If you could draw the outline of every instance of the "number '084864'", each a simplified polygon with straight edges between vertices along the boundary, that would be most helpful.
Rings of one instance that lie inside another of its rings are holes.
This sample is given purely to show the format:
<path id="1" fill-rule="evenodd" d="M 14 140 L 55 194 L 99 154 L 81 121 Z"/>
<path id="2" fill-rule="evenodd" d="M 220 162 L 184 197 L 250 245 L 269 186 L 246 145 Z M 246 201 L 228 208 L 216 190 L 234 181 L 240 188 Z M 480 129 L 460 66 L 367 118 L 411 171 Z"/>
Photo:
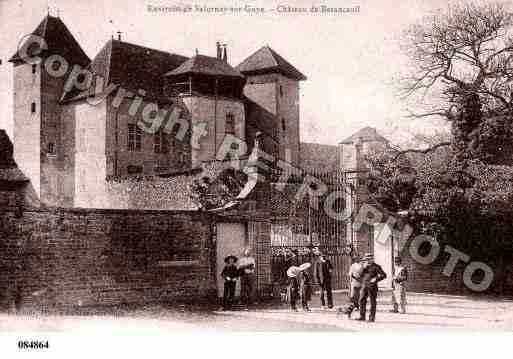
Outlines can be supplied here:
<path id="1" fill-rule="evenodd" d="M 49 347 L 49 342 L 47 341 L 25 341 L 22 340 L 18 341 L 18 348 L 21 349 L 29 349 L 27 350 L 34 349 L 48 349 Z"/>

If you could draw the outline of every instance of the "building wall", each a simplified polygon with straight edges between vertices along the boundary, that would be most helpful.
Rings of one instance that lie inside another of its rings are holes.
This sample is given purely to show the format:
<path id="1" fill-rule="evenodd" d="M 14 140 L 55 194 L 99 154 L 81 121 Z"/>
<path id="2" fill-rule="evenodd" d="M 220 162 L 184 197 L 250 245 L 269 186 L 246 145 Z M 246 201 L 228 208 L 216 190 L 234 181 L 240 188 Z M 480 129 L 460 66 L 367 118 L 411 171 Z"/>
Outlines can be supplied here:
<path id="1" fill-rule="evenodd" d="M 75 104 L 74 108 L 76 121 L 75 129 L 76 149 L 74 156 L 75 170 L 75 178 L 74 182 L 75 186 L 74 207 L 81 207 L 104 208 L 108 206 L 108 200 L 105 194 L 105 183 L 107 174 L 106 155 L 106 102 L 93 106 L 85 102 Z"/>
<path id="2" fill-rule="evenodd" d="M 41 196 L 47 204 L 56 206 L 62 205 L 63 199 L 63 188 L 66 175 L 64 167 L 65 156 L 71 155 L 69 149 L 64 147 L 63 140 L 63 134 L 62 107 L 59 102 L 67 76 L 58 77 L 52 76 L 46 71 L 46 67 L 43 66 L 37 69 L 41 74 L 41 182 Z M 50 144 L 54 146 L 53 153 L 48 152 Z"/>
<path id="3" fill-rule="evenodd" d="M 41 148 L 40 144 L 41 138 L 41 73 L 38 66 L 36 73 L 32 74 L 32 64 L 21 63 L 13 66 L 13 117 L 14 121 L 13 136 L 14 154 L 15 160 L 19 167 L 32 182 L 34 189 L 39 197 L 41 193 Z M 36 105 L 36 112 L 31 114 L 31 104 L 33 101 Z"/>
<path id="4" fill-rule="evenodd" d="M 192 149 L 191 161 L 193 167 L 198 167 L 201 162 L 215 160 L 218 151 L 223 143 L 226 134 L 225 130 L 226 118 L 227 113 L 233 113 L 235 120 L 235 136 L 245 142 L 245 115 L 244 106 L 242 102 L 238 100 L 223 98 L 215 99 L 211 97 L 200 96 L 183 97 L 183 101 L 190 114 L 193 131 L 201 131 L 201 124 L 206 124 L 205 133 L 203 136 L 199 137 L 198 146 Z"/>
<path id="5" fill-rule="evenodd" d="M 154 130 L 149 127 L 147 131 L 142 130 L 141 151 L 128 151 L 128 125 L 140 123 L 143 119 L 142 114 L 143 109 L 151 102 L 143 101 L 137 112 L 132 116 L 129 112 L 132 101 L 124 100 L 118 108 L 113 106 L 113 98 L 111 97 L 107 102 L 107 123 L 106 142 L 107 172 L 108 176 L 126 176 L 128 173 L 127 166 L 142 166 L 144 175 L 151 175 L 162 172 L 179 171 L 190 168 L 190 128 L 187 128 L 187 134 L 181 139 L 171 133 L 167 134 L 169 149 L 169 153 L 155 153 L 154 148 Z M 166 125 L 169 117 L 165 117 L 160 126 L 155 125 L 155 130 Z M 168 105 L 160 107 L 164 111 L 170 111 L 171 107 Z M 116 141 L 116 131 L 119 135 Z M 188 123 L 188 114 L 185 114 Z M 186 127 L 190 127 L 189 123 Z"/>
<path id="6" fill-rule="evenodd" d="M 299 165 L 299 148 L 300 144 L 299 121 L 299 82 L 288 78 L 278 74 L 265 74 L 265 75 L 249 76 L 243 92 L 247 97 L 278 117 L 280 124 L 278 122 L 280 147 L 280 158 L 289 162 L 295 165 Z M 283 126 L 282 120 L 286 126 Z"/>
<path id="7" fill-rule="evenodd" d="M 0 263 L 0 300 L 4 307 L 10 306 L 18 291 L 21 295 L 22 308 L 43 309 L 55 306 L 117 305 L 130 302 L 196 301 L 215 296 L 212 231 L 211 219 L 206 215 L 196 212 L 84 210 L 26 211 L 21 218 L 16 218 L 14 212 L 6 208 L 0 208 L 0 246 L 3 259 Z"/>
<path id="8" fill-rule="evenodd" d="M 271 223 L 268 221 L 251 221 L 247 223 L 248 229 L 248 247 L 251 248 L 255 257 L 256 265 L 257 287 L 261 295 L 264 296 L 270 294 L 265 292 L 266 288 L 269 288 L 272 283 L 271 272 Z"/>
<path id="9" fill-rule="evenodd" d="M 76 173 L 75 166 L 76 140 L 75 136 L 76 130 L 75 104 L 62 105 L 61 116 L 61 132 L 59 150 L 59 155 L 62 156 L 60 204 L 61 207 L 74 207 L 75 189 L 75 177 Z"/>

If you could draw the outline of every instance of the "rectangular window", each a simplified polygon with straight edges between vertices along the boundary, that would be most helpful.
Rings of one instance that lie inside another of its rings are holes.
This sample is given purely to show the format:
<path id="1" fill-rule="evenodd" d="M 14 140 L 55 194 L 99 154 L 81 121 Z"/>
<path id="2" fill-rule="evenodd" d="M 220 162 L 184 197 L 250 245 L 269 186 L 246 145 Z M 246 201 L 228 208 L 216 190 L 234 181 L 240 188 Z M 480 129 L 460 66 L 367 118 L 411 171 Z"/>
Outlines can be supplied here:
<path id="1" fill-rule="evenodd" d="M 131 151 L 141 151 L 141 146 L 142 130 L 135 124 L 128 124 L 128 150 Z"/>
<path id="2" fill-rule="evenodd" d="M 37 66 L 38 65 L 34 64 L 32 66 L 32 74 L 36 74 Z"/>
<path id="3" fill-rule="evenodd" d="M 47 153 L 50 155 L 56 154 L 55 153 L 55 144 L 53 142 L 49 142 L 51 143 L 48 143 L 48 149 Z"/>
<path id="4" fill-rule="evenodd" d="M 234 135 L 235 133 L 235 118 L 233 114 L 231 113 L 227 113 L 226 115 L 225 132 L 226 134 L 230 134 Z"/>
<path id="5" fill-rule="evenodd" d="M 283 97 L 283 88 L 281 84 L 279 87 L 280 98 L 281 97 Z"/>
<path id="6" fill-rule="evenodd" d="M 36 111 L 36 104 L 37 103 L 33 102 L 31 104 L 31 113 L 35 113 Z"/>
<path id="7" fill-rule="evenodd" d="M 166 134 L 164 131 L 160 130 L 154 136 L 154 153 L 161 153 L 165 154 L 169 152 L 169 142 Z"/>

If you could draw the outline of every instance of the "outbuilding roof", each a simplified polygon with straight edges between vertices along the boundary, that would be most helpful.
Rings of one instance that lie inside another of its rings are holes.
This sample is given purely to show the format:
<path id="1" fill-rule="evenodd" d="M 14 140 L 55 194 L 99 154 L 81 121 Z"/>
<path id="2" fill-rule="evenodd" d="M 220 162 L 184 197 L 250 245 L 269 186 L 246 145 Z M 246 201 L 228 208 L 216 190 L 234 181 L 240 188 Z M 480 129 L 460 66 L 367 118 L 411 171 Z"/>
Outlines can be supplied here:
<path id="1" fill-rule="evenodd" d="M 185 74 L 200 74 L 216 76 L 221 76 L 243 78 L 244 76 L 226 62 L 218 58 L 202 55 L 196 55 L 183 63 L 177 68 L 165 74 L 164 76 L 169 76 Z"/>

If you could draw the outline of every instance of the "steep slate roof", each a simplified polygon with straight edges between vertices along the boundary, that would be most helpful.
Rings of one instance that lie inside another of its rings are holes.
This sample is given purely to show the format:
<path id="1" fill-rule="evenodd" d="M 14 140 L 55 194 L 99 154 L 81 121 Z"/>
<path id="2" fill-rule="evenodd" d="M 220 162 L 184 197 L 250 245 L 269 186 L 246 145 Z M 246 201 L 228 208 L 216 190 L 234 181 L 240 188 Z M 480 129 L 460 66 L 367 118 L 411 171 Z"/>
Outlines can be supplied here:
<path id="1" fill-rule="evenodd" d="M 69 30 L 60 18 L 54 17 L 47 15 L 32 33 L 45 39 L 48 49 L 38 55 L 47 56 L 54 54 L 58 54 L 65 58 L 70 66 L 79 65 L 83 67 L 87 66 L 90 62 L 89 58 L 82 49 Z M 11 62 L 23 61 L 17 51 L 9 60 Z M 27 50 L 30 52 L 30 48 Z"/>
<path id="2" fill-rule="evenodd" d="M 244 78 L 242 74 L 227 63 L 220 59 L 203 55 L 196 55 L 183 63 L 177 68 L 165 74 L 164 76 L 169 76 L 185 74 L 200 74 L 218 76 L 235 77 Z"/>
<path id="3" fill-rule="evenodd" d="M 368 126 L 368 127 L 363 128 L 344 140 L 339 143 L 342 144 L 352 144 L 358 138 L 359 138 L 364 142 L 389 142 L 387 139 L 379 134 L 376 129 Z"/>
<path id="4" fill-rule="evenodd" d="M 287 77 L 291 78 L 298 81 L 306 80 L 306 76 L 304 75 L 292 65 L 268 46 L 264 46 L 244 60 L 243 62 L 236 67 L 237 70 L 246 75 L 274 72 L 280 73 Z"/>
<path id="5" fill-rule="evenodd" d="M 338 146 L 313 143 L 300 142 L 300 166 L 303 170 L 310 171 L 319 171 L 323 172 L 337 169 L 339 165 L 339 150 Z"/>
<path id="6" fill-rule="evenodd" d="M 135 93 L 139 90 L 146 90 L 146 97 L 151 98 L 163 98 L 164 80 L 162 76 L 171 70 L 175 69 L 186 61 L 187 57 L 112 39 L 108 41 L 96 56 L 89 66 L 90 71 L 97 77 L 100 76 L 104 79 L 104 89 L 110 84 L 116 84 L 127 90 Z M 87 96 L 89 91 L 67 93 L 63 95 L 63 101 L 80 99 Z M 92 91 L 95 89 L 95 81 L 89 90 Z"/>

